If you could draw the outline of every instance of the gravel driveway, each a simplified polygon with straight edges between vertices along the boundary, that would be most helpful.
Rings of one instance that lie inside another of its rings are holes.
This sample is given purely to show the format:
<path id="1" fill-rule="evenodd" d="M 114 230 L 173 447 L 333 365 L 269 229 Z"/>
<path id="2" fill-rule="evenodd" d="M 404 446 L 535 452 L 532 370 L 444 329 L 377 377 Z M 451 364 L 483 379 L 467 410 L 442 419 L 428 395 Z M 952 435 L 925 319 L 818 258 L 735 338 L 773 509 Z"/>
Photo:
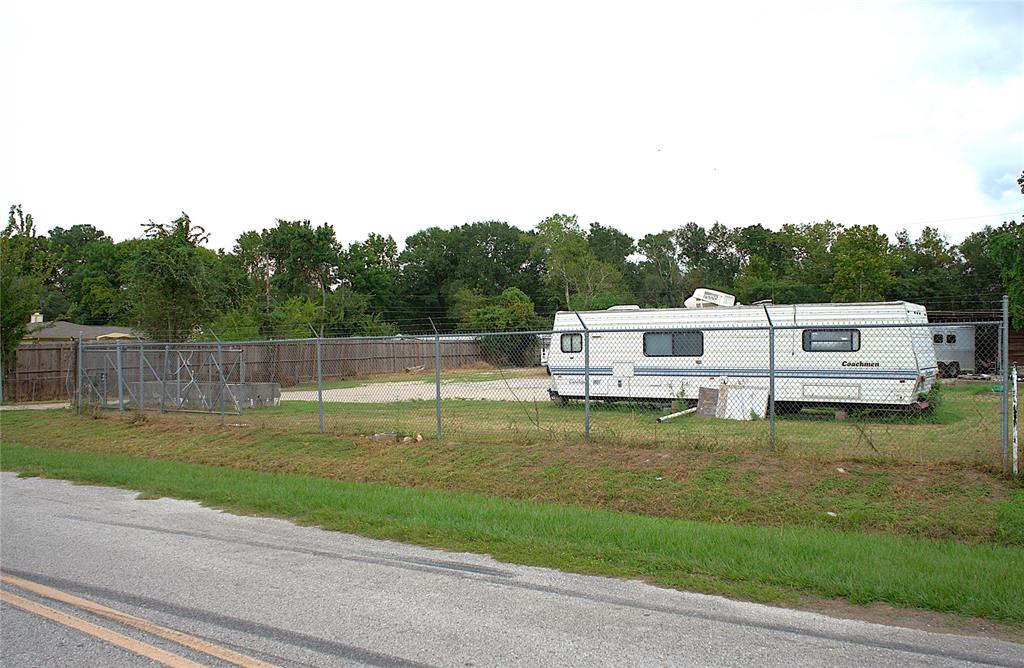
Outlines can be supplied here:
<path id="1" fill-rule="evenodd" d="M 442 382 L 442 399 L 453 399 L 527 401 L 548 401 L 549 377 L 511 377 L 506 380 L 467 382 Z M 324 401 L 336 402 L 373 403 L 415 400 L 433 400 L 435 396 L 435 384 L 419 381 L 376 383 L 350 388 L 323 390 Z M 281 401 L 315 401 L 318 393 L 314 391 L 281 391 Z"/>

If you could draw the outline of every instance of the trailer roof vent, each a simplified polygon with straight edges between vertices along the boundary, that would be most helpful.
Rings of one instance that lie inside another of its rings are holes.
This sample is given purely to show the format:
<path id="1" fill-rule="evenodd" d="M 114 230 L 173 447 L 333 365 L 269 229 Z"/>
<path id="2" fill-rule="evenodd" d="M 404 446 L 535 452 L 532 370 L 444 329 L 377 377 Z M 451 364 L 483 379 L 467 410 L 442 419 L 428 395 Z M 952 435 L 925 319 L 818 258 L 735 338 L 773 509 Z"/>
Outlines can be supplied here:
<path id="1" fill-rule="evenodd" d="M 641 306 L 634 304 L 628 305 L 617 305 L 609 307 L 607 310 L 612 311 L 629 311 L 640 310 Z"/>
<path id="2" fill-rule="evenodd" d="M 684 305 L 687 308 L 726 307 L 737 305 L 735 296 L 725 293 L 706 288 L 696 288 L 692 296 L 685 300 Z"/>

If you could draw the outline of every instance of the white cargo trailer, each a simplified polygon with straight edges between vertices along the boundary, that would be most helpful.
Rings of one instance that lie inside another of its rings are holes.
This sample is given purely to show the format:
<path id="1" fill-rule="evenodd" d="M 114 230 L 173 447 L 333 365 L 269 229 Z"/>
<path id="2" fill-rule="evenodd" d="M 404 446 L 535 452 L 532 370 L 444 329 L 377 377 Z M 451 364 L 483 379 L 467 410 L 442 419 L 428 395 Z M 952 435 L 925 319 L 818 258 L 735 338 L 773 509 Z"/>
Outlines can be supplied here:
<path id="1" fill-rule="evenodd" d="M 928 323 L 925 307 L 905 302 L 876 303 L 731 306 L 672 309 L 615 308 L 603 311 L 557 312 L 547 362 L 551 379 L 549 394 L 555 402 L 585 397 L 585 326 L 590 332 L 589 370 L 591 399 L 613 401 L 696 401 L 701 387 L 737 386 L 766 389 L 769 385 L 769 334 L 766 328 L 770 317 L 775 327 L 775 401 L 799 406 L 810 405 L 849 406 L 913 406 L 932 388 L 938 367 L 929 327 L 896 327 L 900 325 Z"/>
<path id="2" fill-rule="evenodd" d="M 970 325 L 935 324 L 930 327 L 936 357 L 939 376 L 944 377 L 956 377 L 963 373 L 973 373 L 977 372 L 976 353 L 976 328 Z"/>

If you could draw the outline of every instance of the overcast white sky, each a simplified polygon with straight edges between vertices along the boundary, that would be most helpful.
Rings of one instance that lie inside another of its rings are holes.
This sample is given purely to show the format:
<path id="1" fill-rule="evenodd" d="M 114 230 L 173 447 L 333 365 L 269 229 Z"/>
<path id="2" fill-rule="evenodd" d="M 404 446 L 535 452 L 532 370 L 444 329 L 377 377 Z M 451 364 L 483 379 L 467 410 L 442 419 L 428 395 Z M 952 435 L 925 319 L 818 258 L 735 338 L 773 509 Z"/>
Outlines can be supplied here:
<path id="1" fill-rule="evenodd" d="M 584 224 L 596 220 L 639 236 L 689 222 L 737 224 L 834 221 L 916 231 L 932 220 L 953 242 L 982 225 L 1020 216 L 1024 202 L 1014 180 L 1024 167 L 1024 2 L 939 3 L 741 2 L 682 3 L 436 2 L 3 2 L 0 14 L 1 131 L 0 200 L 31 210 L 41 230 L 89 222 L 119 239 L 138 235 L 145 220 L 170 221 L 183 210 L 212 233 L 211 246 L 230 248 L 240 231 L 271 226 L 275 218 L 329 221 L 345 243 L 375 231 L 403 238 L 426 227 L 500 218 L 526 229 L 553 212 L 577 213 Z"/>

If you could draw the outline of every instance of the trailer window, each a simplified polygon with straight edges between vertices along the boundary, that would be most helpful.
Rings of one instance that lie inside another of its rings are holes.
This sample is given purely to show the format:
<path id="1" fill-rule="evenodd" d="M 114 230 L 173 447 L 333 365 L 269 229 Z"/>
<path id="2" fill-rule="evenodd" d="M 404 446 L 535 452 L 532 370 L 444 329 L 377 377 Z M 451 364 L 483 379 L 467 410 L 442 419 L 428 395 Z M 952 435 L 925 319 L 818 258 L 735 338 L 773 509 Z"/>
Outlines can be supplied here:
<path id="1" fill-rule="evenodd" d="M 648 357 L 699 357 L 703 355 L 703 333 L 699 331 L 689 331 L 685 332 L 646 332 L 643 339 L 644 355 Z"/>
<path id="2" fill-rule="evenodd" d="M 565 353 L 577 353 L 582 351 L 583 345 L 583 338 L 582 334 L 576 333 L 571 333 L 569 334 L 562 334 L 560 338 L 561 351 Z"/>
<path id="3" fill-rule="evenodd" d="M 803 350 L 807 352 L 857 352 L 860 347 L 860 330 L 851 329 L 847 330 L 803 330 Z"/>
<path id="4" fill-rule="evenodd" d="M 934 334 L 933 337 L 933 343 L 940 344 L 943 342 L 943 335 L 941 334 Z"/>
<path id="5" fill-rule="evenodd" d="M 956 342 L 956 335 L 954 334 L 947 334 L 945 339 L 947 344 L 955 344 Z"/>

